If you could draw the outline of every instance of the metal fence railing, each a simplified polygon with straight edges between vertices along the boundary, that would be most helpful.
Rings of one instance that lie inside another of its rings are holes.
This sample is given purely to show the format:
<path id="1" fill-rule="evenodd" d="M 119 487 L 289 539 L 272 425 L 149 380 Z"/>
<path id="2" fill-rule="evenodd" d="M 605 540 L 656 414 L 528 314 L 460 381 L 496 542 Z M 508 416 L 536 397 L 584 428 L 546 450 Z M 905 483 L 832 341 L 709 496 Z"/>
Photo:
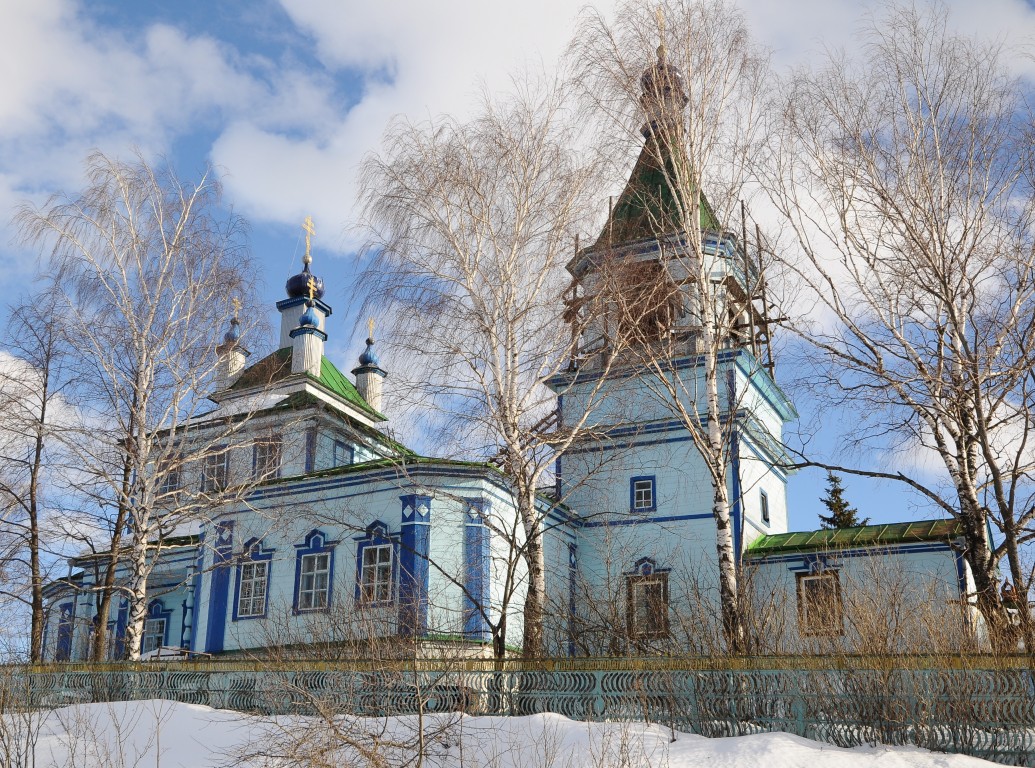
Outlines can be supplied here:
<path id="1" fill-rule="evenodd" d="M 33 707 L 55 707 L 74 703 L 159 698 L 261 714 L 311 713 L 336 711 L 375 716 L 430 711 L 462 711 L 478 715 L 522 715 L 551 711 L 577 720 L 644 720 L 707 736 L 731 736 L 779 730 L 845 747 L 868 743 L 909 744 L 940 751 L 967 754 L 1011 765 L 1035 765 L 1035 675 L 1027 658 L 1005 659 L 911 657 L 791 658 L 740 659 L 561 659 L 535 663 L 452 660 L 258 663 L 221 661 L 163 664 L 61 665 L 5 668 L 6 701 Z"/>

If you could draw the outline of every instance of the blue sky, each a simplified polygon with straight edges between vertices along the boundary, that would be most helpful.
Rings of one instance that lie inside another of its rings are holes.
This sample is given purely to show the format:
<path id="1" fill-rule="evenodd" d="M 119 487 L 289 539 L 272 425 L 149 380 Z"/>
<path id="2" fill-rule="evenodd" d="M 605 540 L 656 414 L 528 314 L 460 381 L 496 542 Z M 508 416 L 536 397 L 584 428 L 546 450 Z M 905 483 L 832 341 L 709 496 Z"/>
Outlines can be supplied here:
<path id="1" fill-rule="evenodd" d="M 506 87 L 509 74 L 526 63 L 550 69 L 569 38 L 584 0 L 527 0 L 521 3 L 449 0 L 176 0 L 0 0 L 0 69 L 5 77 L 0 99 L 0 278 L 7 286 L 23 286 L 32 273 L 35 255 L 20 250 L 8 221 L 19 201 L 41 201 L 57 190 L 75 191 L 82 183 L 82 160 L 92 147 L 117 155 L 137 146 L 149 157 L 167 156 L 186 177 L 212 163 L 224 185 L 227 203 L 251 222 L 251 245 L 264 270 L 265 296 L 270 305 L 281 296 L 284 279 L 301 266 L 301 218 L 311 214 L 316 221 L 315 268 L 328 284 L 328 297 L 337 310 L 331 325 L 330 356 L 347 368 L 360 350 L 363 330 L 345 300 L 356 264 L 349 232 L 355 218 L 355 171 L 360 158 L 377 147 L 387 120 L 398 113 L 420 118 L 445 113 L 464 115 L 481 83 L 490 89 Z M 773 49 L 777 67 L 804 64 L 826 46 L 851 46 L 862 3 L 845 0 L 747 0 L 742 5 L 759 40 Z M 1024 0 L 958 0 L 946 4 L 955 27 L 1017 45 L 1035 39 L 1035 7 Z M 847 479 L 850 499 L 874 520 L 904 519 L 916 513 L 909 498 L 886 486 Z M 814 527 L 823 474 L 808 472 L 791 481 L 792 528 Z M 817 446 L 830 451 L 838 431 L 850 429 L 851 415 L 828 413 Z M 1033 73 L 1031 55 L 1015 57 L 1018 72 Z M 607 13 L 611 1 L 597 3 Z M 808 416 L 808 402 L 798 406 Z"/>

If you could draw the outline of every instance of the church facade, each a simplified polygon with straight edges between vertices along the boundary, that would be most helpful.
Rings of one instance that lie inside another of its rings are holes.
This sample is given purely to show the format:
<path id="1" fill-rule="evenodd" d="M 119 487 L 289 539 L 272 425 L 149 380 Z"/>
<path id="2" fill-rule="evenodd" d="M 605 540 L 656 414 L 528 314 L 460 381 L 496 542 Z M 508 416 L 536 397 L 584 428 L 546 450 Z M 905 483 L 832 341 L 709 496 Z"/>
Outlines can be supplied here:
<path id="1" fill-rule="evenodd" d="M 491 654 L 491 625 L 507 610 L 509 651 L 520 652 L 523 567 L 504 531 L 515 528 L 515 510 L 505 478 L 490 464 L 418 457 L 383 433 L 379 389 L 384 375 L 370 341 L 351 379 L 322 354 L 329 304 L 290 293 L 279 305 L 284 347 L 235 373 L 234 349 L 226 350 L 230 371 L 210 418 L 220 418 L 259 396 L 272 405 L 255 410 L 237 438 L 244 448 L 227 452 L 176 482 L 223 485 L 242 473 L 262 477 L 241 500 L 182 537 L 167 540 L 152 576 L 143 652 L 172 648 L 213 655 L 240 653 L 274 645 L 301 647 L 315 642 L 370 643 L 404 639 L 431 655 L 448 652 Z M 558 461 L 557 490 L 541 499 L 546 539 L 549 647 L 552 653 L 600 654 L 693 646 L 705 612 L 715 616 L 715 530 L 710 479 L 686 426 L 657 404 L 637 375 L 621 370 L 594 412 L 603 438 L 582 442 Z M 843 608 L 819 605 L 817 598 L 843 603 L 849 577 L 865 579 L 876 563 L 895 566 L 915 594 L 957 605 L 966 603 L 967 575 L 952 521 L 788 533 L 787 472 L 781 468 L 780 430 L 795 414 L 792 405 L 747 349 L 731 349 L 720 358 L 724 381 L 734 390 L 740 419 L 733 443 L 728 486 L 738 567 L 756 591 L 781 595 L 795 616 L 782 630 L 791 634 L 844 634 Z M 75 558 L 69 576 L 48 586 L 47 660 L 86 659 L 97 619 L 88 558 Z M 580 407 L 579 388 L 594 386 L 592 376 L 573 374 L 556 379 L 562 422 Z M 128 610 L 117 598 L 108 618 L 110 658 L 120 658 Z M 699 375 L 700 360 L 690 356 L 680 363 L 689 376 Z M 519 583 L 511 599 L 504 599 L 508 578 Z"/>
<path id="2" fill-rule="evenodd" d="M 507 653 L 521 653 L 523 572 L 519 528 L 507 480 L 492 464 L 421 457 L 387 436 L 381 407 L 384 378 L 372 337 L 349 378 L 323 354 L 330 308 L 307 252 L 304 270 L 285 285 L 278 350 L 252 365 L 232 328 L 220 350 L 222 367 L 210 419 L 214 421 L 247 411 L 250 419 L 228 446 L 191 471 L 178 472 L 174 482 L 218 489 L 248 477 L 249 491 L 199 525 L 165 542 L 149 581 L 149 601 L 142 650 L 174 649 L 191 654 L 234 655 L 271 647 L 295 649 L 301 654 L 315 644 L 437 655 L 491 655 L 494 626 L 507 614 Z M 560 424 L 588 415 L 594 437 L 580 440 L 557 461 L 556 488 L 540 497 L 546 555 L 547 649 L 554 655 L 709 651 L 718 616 L 716 529 L 712 478 L 689 426 L 656 396 L 656 374 L 639 366 L 608 368 L 594 363 L 601 350 L 588 338 L 571 370 L 551 378 Z M 929 605 L 973 630 L 972 590 L 953 521 L 868 526 L 834 531 L 788 532 L 787 458 L 781 432 L 798 415 L 764 360 L 768 325 L 753 300 L 752 285 L 759 281 L 742 242 L 721 228 L 704 200 L 701 212 L 702 243 L 713 283 L 735 299 L 740 322 L 714 358 L 728 452 L 726 486 L 736 571 L 758 615 L 777 616 L 768 635 L 771 650 L 786 651 L 858 636 L 852 602 L 873 586 L 902 597 L 914 615 Z M 644 199 L 644 190 L 657 190 L 664 168 L 648 124 L 643 152 L 597 243 L 579 252 L 568 267 L 574 281 L 592 293 L 603 264 L 618 257 L 637 274 L 671 273 L 686 239 L 658 225 L 666 201 Z M 69 576 L 49 585 L 45 658 L 55 661 L 86 659 L 99 621 L 109 628 L 108 657 L 122 658 L 128 610 L 117 598 L 108 616 L 98 616 L 90 559 L 73 557 Z M 696 394 L 704 392 L 706 355 L 697 345 L 691 289 L 677 287 L 667 299 L 666 338 L 681 345 L 670 366 L 697 412 Z M 655 78 L 672 78 L 670 91 L 678 92 L 679 80 L 659 63 Z"/>

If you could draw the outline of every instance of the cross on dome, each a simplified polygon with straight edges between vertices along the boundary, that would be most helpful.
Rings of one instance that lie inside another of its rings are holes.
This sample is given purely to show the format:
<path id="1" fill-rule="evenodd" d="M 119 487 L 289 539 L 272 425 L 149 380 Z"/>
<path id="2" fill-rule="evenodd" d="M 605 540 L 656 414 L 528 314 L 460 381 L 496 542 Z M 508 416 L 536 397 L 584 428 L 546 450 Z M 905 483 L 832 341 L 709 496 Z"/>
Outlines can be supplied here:
<path id="1" fill-rule="evenodd" d="M 311 300 L 317 300 L 322 298 L 324 294 L 324 281 L 319 277 L 312 274 L 310 270 L 310 266 L 313 260 L 311 239 L 315 232 L 315 227 L 311 216 L 306 216 L 301 227 L 305 234 L 305 251 L 303 257 L 303 271 L 289 278 L 285 286 L 288 298 L 307 298 Z"/>

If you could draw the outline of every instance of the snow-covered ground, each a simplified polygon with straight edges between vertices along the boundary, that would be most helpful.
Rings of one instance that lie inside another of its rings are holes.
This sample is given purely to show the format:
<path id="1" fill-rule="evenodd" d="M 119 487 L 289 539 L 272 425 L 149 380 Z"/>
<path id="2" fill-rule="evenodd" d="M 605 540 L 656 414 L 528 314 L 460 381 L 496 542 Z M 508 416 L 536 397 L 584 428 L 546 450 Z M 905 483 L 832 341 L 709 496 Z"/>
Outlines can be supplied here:
<path id="1" fill-rule="evenodd" d="M 964 756 L 939 754 L 912 748 L 871 747 L 843 749 L 780 733 L 716 739 L 672 732 L 657 725 L 608 723 L 586 724 L 552 714 L 517 718 L 441 716 L 339 720 L 331 727 L 323 719 L 298 717 L 256 718 L 222 710 L 157 700 L 67 707 L 36 717 L 5 719 L 7 736 L 37 731 L 35 768 L 220 768 L 260 768 L 344 766 L 359 768 L 416 765 L 418 734 L 424 733 L 422 768 L 656 768 L 935 768 L 989 767 L 988 762 Z"/>

